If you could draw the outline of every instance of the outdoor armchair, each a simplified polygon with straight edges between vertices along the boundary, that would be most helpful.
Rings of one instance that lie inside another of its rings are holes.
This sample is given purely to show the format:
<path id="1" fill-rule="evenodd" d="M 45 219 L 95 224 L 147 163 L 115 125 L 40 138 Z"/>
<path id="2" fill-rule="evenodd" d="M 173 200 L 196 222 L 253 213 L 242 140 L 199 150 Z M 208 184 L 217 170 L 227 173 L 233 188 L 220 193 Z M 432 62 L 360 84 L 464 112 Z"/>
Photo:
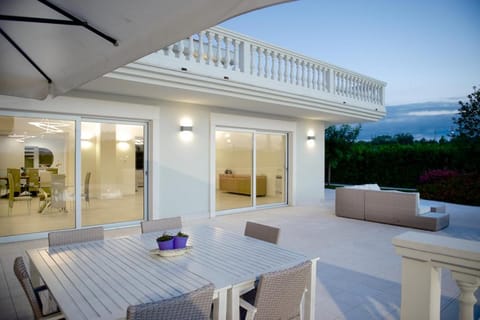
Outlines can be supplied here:
<path id="1" fill-rule="evenodd" d="M 51 320 L 56 319 L 63 319 L 64 315 L 58 311 L 58 306 L 45 285 L 35 289 L 33 286 L 22 257 L 20 256 L 15 259 L 14 264 L 14 272 L 24 291 L 32 308 L 35 319 L 47 319 Z"/>
<path id="2" fill-rule="evenodd" d="M 169 320 L 173 319 L 178 320 L 209 320 L 213 298 L 214 288 L 213 284 L 210 284 L 191 292 L 174 298 L 148 303 L 130 306 L 127 308 L 127 320 Z"/>
<path id="3" fill-rule="evenodd" d="M 48 233 L 48 239 L 49 247 L 90 241 L 103 240 L 104 238 L 104 227 L 92 227 L 83 229 L 52 232 Z"/>
<path id="4" fill-rule="evenodd" d="M 181 229 L 182 227 L 182 220 L 180 216 L 176 217 L 168 218 L 146 221 L 142 221 L 141 223 L 141 227 L 142 233 L 145 233 L 157 231 L 162 231 L 172 229 Z"/>
<path id="5" fill-rule="evenodd" d="M 278 319 L 283 320 L 300 319 L 302 299 L 306 289 L 307 278 L 311 269 L 311 262 L 309 261 L 301 264 L 284 270 L 267 273 L 260 276 L 258 288 L 247 293 L 240 298 L 240 307 L 246 310 L 246 319 Z"/>

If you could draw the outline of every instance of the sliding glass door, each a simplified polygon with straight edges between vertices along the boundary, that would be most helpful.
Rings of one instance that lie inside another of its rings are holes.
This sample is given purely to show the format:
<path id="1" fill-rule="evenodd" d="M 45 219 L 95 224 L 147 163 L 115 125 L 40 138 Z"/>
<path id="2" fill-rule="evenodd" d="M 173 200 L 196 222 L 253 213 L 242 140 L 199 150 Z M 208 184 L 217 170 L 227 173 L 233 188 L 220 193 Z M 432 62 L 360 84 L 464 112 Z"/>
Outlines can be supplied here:
<path id="1" fill-rule="evenodd" d="M 281 204 L 286 204 L 287 166 L 287 133 L 264 132 L 257 130 L 245 130 L 225 128 L 217 128 L 216 133 L 216 157 L 215 161 L 216 173 L 216 189 L 215 201 L 216 211 L 222 211 L 227 212 L 233 210 Z"/>
<path id="2" fill-rule="evenodd" d="M 75 120 L 56 117 L 44 117 L 5 115 L 0 117 L 0 237 L 75 228 Z"/>
<path id="3" fill-rule="evenodd" d="M 286 197 L 287 155 L 286 151 L 287 141 L 287 135 L 283 133 L 266 133 L 256 132 L 256 163 L 257 185 L 257 206 L 284 203 L 286 203 Z"/>
<path id="4" fill-rule="evenodd" d="M 144 154 L 144 125 L 112 122 L 83 121 L 81 125 L 81 151 L 82 211 L 82 225 L 86 226 L 107 224 L 138 220 L 142 220 L 144 216 L 144 168 L 143 164 Z"/>

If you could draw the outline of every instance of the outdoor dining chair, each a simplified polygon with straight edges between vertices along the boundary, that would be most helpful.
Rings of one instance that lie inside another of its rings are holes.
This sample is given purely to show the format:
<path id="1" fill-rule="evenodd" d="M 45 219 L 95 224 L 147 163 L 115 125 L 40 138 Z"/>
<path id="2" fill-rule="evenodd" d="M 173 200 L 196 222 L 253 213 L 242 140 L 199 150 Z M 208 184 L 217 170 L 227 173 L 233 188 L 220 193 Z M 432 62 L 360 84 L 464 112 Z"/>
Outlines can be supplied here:
<path id="1" fill-rule="evenodd" d="M 101 227 L 95 227 L 75 230 L 71 230 L 52 232 L 48 233 L 48 239 L 49 247 L 56 246 L 64 245 L 83 242 L 99 240 L 104 240 L 104 228 L 100 226 Z"/>
<path id="2" fill-rule="evenodd" d="M 58 307 L 55 301 L 51 296 L 47 287 L 43 286 L 36 288 L 33 287 L 31 280 L 26 268 L 23 258 L 20 256 L 15 259 L 14 264 L 14 271 L 27 297 L 32 309 L 35 319 L 43 319 L 47 320 L 59 319 L 63 319 L 64 315 L 58 311 Z"/>
<path id="3" fill-rule="evenodd" d="M 211 307 L 213 299 L 214 288 L 214 284 L 210 284 L 191 292 L 174 298 L 148 303 L 129 306 L 127 310 L 127 320 L 169 320 L 173 319 L 180 320 L 206 320 L 210 319 Z"/>
<path id="4" fill-rule="evenodd" d="M 141 223 L 141 227 L 142 233 L 145 233 L 157 231 L 162 231 L 170 229 L 180 229 L 182 226 L 182 220 L 180 216 L 176 217 L 168 218 L 146 221 L 142 221 Z"/>
<path id="5" fill-rule="evenodd" d="M 311 266 L 311 262 L 309 261 L 293 267 L 279 271 L 272 272 L 261 275 L 257 289 L 251 291 L 247 293 L 240 298 L 240 308 L 246 310 L 246 320 L 261 319 L 301 319 L 301 307 L 302 299 L 306 289 L 307 279 Z"/>
<path id="6" fill-rule="evenodd" d="M 277 244 L 279 239 L 280 229 L 278 228 L 253 222 L 247 221 L 245 226 L 244 235 L 275 244 Z"/>

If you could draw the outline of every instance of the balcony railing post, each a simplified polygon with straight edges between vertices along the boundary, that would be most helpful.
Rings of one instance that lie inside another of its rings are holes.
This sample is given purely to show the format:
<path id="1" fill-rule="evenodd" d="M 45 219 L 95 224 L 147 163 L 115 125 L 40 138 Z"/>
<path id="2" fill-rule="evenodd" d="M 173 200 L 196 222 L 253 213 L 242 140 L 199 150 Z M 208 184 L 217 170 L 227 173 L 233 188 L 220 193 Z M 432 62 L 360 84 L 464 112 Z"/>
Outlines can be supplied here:
<path id="1" fill-rule="evenodd" d="M 459 299 L 460 309 L 460 320 L 471 320 L 473 316 L 473 309 L 476 302 L 474 294 L 480 284 L 480 242 L 449 237 L 409 231 L 397 236 L 392 240 L 397 252 L 402 258 L 402 288 L 401 319 L 440 319 L 441 269 L 445 268 L 450 270 L 461 291 Z"/>
<path id="2" fill-rule="evenodd" d="M 426 261 L 421 261 L 407 257 L 403 254 L 402 263 L 402 277 L 401 300 L 401 320 L 418 319 L 440 319 L 441 276 L 440 269 L 433 266 Z"/>
<path id="3" fill-rule="evenodd" d="M 335 86 L 335 77 L 334 72 L 332 68 L 328 68 L 327 73 L 326 71 L 327 77 L 327 91 L 330 93 L 334 94 L 336 89 Z"/>

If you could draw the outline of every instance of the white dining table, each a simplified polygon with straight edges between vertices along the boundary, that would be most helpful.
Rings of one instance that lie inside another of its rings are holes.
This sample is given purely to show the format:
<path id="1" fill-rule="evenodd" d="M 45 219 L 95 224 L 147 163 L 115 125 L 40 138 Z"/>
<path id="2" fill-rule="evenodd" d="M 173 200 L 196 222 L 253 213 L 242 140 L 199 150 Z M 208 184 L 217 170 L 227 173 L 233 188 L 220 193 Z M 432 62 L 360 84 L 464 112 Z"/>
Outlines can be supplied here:
<path id="1" fill-rule="evenodd" d="M 126 317 L 126 310 L 129 305 L 155 301 L 173 297 L 189 292 L 209 283 L 215 284 L 215 303 L 214 318 L 219 319 L 239 319 L 239 292 L 252 287 L 261 274 L 290 267 L 308 260 L 312 260 L 312 267 L 307 285 L 304 301 L 304 319 L 315 319 L 315 303 L 316 263 L 318 259 L 285 249 L 279 246 L 218 228 L 202 225 L 181 228 L 183 232 L 189 234 L 188 244 L 191 248 L 183 256 L 163 257 L 151 253 L 157 246 L 155 239 L 164 232 L 156 232 L 48 248 L 33 249 L 26 251 L 33 267 L 49 288 L 67 319 L 121 319 Z M 179 230 L 169 230 L 173 233 Z"/>

